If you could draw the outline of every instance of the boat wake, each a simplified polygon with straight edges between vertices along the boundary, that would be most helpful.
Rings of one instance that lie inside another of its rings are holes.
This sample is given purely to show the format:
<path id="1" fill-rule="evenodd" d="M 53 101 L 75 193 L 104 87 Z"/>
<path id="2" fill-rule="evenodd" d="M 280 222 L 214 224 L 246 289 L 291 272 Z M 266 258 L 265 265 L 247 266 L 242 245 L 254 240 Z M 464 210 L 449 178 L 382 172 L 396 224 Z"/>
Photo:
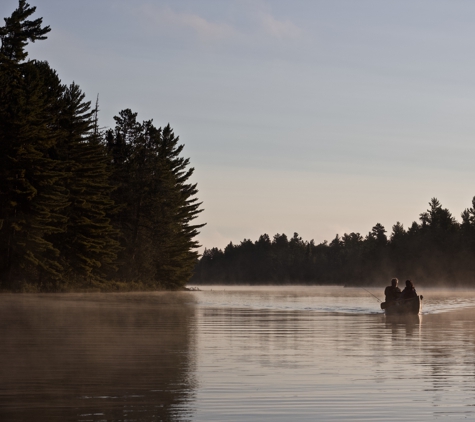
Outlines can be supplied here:
<path id="1" fill-rule="evenodd" d="M 375 315 L 385 313 L 380 307 L 382 297 L 376 297 L 381 294 L 380 290 L 374 288 L 370 291 L 359 289 L 348 289 L 331 287 L 298 288 L 294 290 L 285 287 L 249 288 L 244 287 L 231 289 L 228 287 L 218 290 L 214 285 L 211 289 L 193 292 L 198 307 L 206 307 L 279 311 L 299 311 L 338 314 L 363 315 Z M 475 307 L 475 291 L 463 291 L 428 289 L 422 292 L 424 297 L 422 304 L 422 314 L 435 314 L 456 311 Z"/>
<path id="2" fill-rule="evenodd" d="M 475 299 L 469 298 L 459 298 L 461 299 L 441 300 L 443 299 L 438 300 L 436 299 L 428 300 L 424 303 L 423 308 L 423 314 L 436 314 L 461 310 L 472 308 L 475 308 Z"/>
<path id="3" fill-rule="evenodd" d="M 384 313 L 377 304 L 372 304 L 365 306 L 328 304 L 290 303 L 259 303 L 247 300 L 245 301 L 198 301 L 198 306 L 224 308 L 246 309 L 259 310 L 282 311 L 301 311 L 325 313 L 338 314 L 358 314 L 362 315 L 375 314 L 379 314 Z"/>

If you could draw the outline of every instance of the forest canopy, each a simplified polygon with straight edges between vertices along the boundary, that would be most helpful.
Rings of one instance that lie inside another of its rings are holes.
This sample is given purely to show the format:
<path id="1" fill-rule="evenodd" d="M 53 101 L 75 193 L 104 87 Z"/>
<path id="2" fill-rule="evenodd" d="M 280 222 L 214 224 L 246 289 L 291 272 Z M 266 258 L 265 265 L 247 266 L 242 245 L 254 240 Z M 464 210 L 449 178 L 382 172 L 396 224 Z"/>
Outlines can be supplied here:
<path id="1" fill-rule="evenodd" d="M 330 242 L 325 241 L 319 244 L 312 241 L 304 241 L 296 232 L 290 239 L 284 234 L 276 234 L 272 239 L 265 233 L 255 241 L 244 239 L 238 246 L 231 243 L 222 250 L 216 248 L 206 249 L 198 264 L 192 282 L 199 284 L 211 283 L 282 284 L 327 284 L 366 285 L 386 283 L 392 278 L 411 279 L 415 282 L 430 285 L 475 286 L 475 197 L 471 207 L 462 211 L 460 223 L 436 198 L 432 198 L 428 209 L 420 214 L 419 220 L 406 229 L 400 222 L 394 224 L 390 233 L 380 224 L 376 224 L 366 236 L 356 233 L 338 235 Z"/>
<path id="2" fill-rule="evenodd" d="M 77 83 L 63 84 L 55 70 L 45 61 L 28 58 L 27 47 L 29 42 L 45 40 L 50 29 L 41 18 L 30 20 L 36 9 L 24 0 L 20 0 L 18 7 L 0 29 L 0 290 L 58 291 L 81 288 L 101 290 L 147 288 L 175 289 L 183 287 L 190 277 L 198 257 L 196 235 L 203 224 L 193 223 L 202 210 L 197 197 L 197 185 L 189 182 L 194 170 L 182 153 L 184 148 L 170 126 L 156 127 L 152 120 L 140 122 L 131 109 L 122 110 L 115 118 L 116 128 L 102 131 L 98 122 L 98 102 L 92 107 Z"/>

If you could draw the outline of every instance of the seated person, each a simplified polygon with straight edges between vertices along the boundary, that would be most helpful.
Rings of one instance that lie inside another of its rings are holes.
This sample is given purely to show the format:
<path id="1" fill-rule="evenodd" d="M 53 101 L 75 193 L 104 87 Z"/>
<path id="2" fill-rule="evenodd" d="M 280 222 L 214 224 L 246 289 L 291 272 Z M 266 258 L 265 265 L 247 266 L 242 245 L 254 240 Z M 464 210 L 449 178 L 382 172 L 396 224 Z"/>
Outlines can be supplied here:
<path id="1" fill-rule="evenodd" d="M 404 299 L 410 299 L 418 296 L 413 284 L 411 280 L 406 280 L 406 286 L 402 292 L 401 294 L 401 298 Z"/>
<path id="2" fill-rule="evenodd" d="M 401 292 L 400 288 L 398 286 L 398 279 L 394 277 L 391 281 L 391 285 L 386 287 L 385 292 L 386 302 L 393 302 L 399 299 Z"/>

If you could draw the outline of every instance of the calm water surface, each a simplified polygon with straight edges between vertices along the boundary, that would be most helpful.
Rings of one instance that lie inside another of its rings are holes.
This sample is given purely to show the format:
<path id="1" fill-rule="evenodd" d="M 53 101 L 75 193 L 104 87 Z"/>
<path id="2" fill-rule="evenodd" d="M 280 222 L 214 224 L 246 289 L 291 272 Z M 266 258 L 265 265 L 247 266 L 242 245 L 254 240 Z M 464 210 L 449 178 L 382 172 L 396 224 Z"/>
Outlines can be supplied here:
<path id="1" fill-rule="evenodd" d="M 335 287 L 255 288 L 213 286 L 198 292 L 114 294 L 0 295 L 0 421 L 346 421 L 474 420 L 475 413 L 475 292 L 424 290 L 423 315 L 406 318 L 387 317 L 381 313 L 378 301 L 364 290 Z M 383 290 L 371 289 L 371 293 L 381 297 Z"/>

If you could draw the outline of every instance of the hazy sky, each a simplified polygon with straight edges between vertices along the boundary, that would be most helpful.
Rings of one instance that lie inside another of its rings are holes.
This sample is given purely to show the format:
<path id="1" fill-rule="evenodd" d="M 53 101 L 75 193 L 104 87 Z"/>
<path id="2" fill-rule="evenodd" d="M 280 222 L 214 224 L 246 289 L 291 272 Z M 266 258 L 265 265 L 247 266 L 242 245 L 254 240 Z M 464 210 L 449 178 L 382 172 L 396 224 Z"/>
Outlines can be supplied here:
<path id="1" fill-rule="evenodd" d="M 198 239 L 206 247 L 221 246 L 248 238 L 256 240 L 260 234 L 299 233 L 305 240 L 332 240 L 336 233 L 360 232 L 364 236 L 378 221 L 389 231 L 398 220 L 406 227 L 428 208 L 430 198 L 436 196 L 457 218 L 475 195 L 475 2 L 447 0 L 342 1 L 180 0 L 29 0 L 52 30 L 48 39 L 30 46 L 30 57 L 49 61 L 64 83 L 77 82 L 92 102 L 99 93 L 102 126 L 113 127 L 113 116 L 126 107 L 138 112 L 140 120 L 153 118 L 158 127 L 170 123 L 185 146 L 184 155 L 190 156 L 204 209 L 200 220 L 207 223 Z M 0 16 L 9 16 L 19 3 L 15 0 L 1 0 Z"/>

